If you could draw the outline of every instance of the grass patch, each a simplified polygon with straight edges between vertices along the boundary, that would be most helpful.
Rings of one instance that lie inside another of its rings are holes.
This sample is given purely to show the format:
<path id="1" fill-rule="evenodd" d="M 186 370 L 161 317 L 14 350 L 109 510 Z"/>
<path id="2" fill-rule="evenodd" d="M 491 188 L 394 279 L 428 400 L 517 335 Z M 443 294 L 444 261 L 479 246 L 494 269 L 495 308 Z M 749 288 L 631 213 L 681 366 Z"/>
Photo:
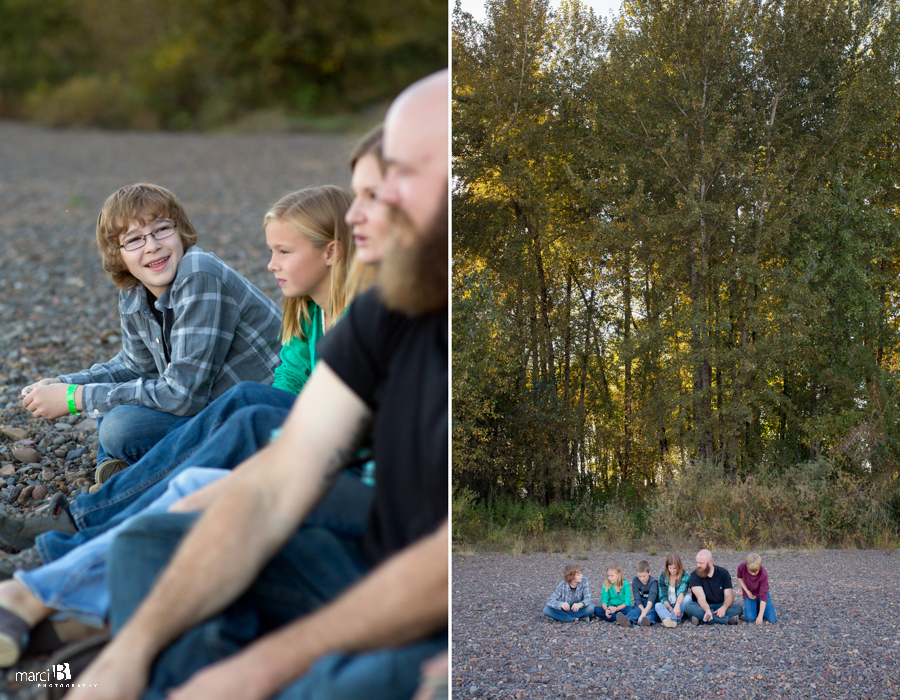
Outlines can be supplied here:
<path id="1" fill-rule="evenodd" d="M 877 549 L 890 552 L 900 548 L 900 479 L 855 473 L 823 459 L 770 474 L 763 471 L 741 480 L 730 481 L 713 465 L 690 465 L 651 497 L 648 503 L 636 504 L 616 499 L 601 501 L 585 497 L 578 501 L 552 503 L 544 507 L 529 499 L 500 498 L 487 503 L 467 488 L 454 488 L 452 503 L 454 544 L 475 546 L 479 551 L 507 552 L 517 555 L 532 553 L 565 553 L 575 557 L 580 553 L 607 551 L 639 551 L 643 552 L 688 551 L 703 548 L 741 552 L 763 549 Z"/>

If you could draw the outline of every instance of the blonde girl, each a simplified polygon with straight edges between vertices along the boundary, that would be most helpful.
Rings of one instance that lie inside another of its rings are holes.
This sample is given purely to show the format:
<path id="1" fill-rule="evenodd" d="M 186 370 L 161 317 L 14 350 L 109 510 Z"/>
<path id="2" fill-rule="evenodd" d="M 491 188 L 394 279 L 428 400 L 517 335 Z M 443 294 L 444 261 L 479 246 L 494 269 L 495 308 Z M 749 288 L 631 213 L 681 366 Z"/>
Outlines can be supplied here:
<path id="1" fill-rule="evenodd" d="M 624 578 L 622 569 L 618 564 L 608 568 L 602 591 L 600 608 L 595 609 L 595 615 L 601 619 L 610 622 L 615 622 L 617 613 L 628 614 L 632 607 L 632 599 L 630 585 Z"/>

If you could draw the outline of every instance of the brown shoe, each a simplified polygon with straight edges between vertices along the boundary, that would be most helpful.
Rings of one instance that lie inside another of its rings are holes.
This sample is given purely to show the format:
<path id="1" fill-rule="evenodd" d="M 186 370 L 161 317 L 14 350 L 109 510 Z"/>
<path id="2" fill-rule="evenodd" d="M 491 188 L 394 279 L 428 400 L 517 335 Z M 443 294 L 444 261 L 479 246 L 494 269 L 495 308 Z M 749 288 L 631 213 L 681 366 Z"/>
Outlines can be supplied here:
<path id="1" fill-rule="evenodd" d="M 69 644 L 95 636 L 109 633 L 108 625 L 101 628 L 87 625 L 77 620 L 71 619 L 55 622 L 48 618 L 39 623 L 32 629 L 26 654 L 35 656 L 52 654 Z"/>
<path id="2" fill-rule="evenodd" d="M 95 480 L 96 484 L 102 484 L 109 480 L 112 476 L 128 467 L 128 463 L 122 460 L 114 459 L 109 459 L 98 465 L 95 472 Z"/>
<path id="3" fill-rule="evenodd" d="M 78 529 L 71 515 L 66 495 L 58 492 L 52 496 L 48 504 L 44 506 L 38 511 L 24 515 L 19 515 L 7 513 L 0 513 L 0 544 L 17 551 L 21 551 L 33 546 L 37 537 L 41 534 L 51 531 L 60 531 L 69 534 L 74 534 Z"/>
<path id="4" fill-rule="evenodd" d="M 0 608 L 0 668 L 6 669 L 14 666 L 19 660 L 25 648 L 28 644 L 30 627 L 26 621 L 6 608 Z"/>

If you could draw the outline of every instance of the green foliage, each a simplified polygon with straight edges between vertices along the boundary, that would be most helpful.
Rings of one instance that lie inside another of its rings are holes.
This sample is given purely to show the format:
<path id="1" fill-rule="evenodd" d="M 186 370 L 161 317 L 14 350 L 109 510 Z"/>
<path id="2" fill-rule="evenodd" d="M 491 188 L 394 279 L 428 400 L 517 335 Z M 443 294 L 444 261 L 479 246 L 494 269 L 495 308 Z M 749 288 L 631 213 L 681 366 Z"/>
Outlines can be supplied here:
<path id="1" fill-rule="evenodd" d="M 491 0 L 483 24 L 456 8 L 454 22 L 454 478 L 491 505 L 501 498 L 540 504 L 545 532 L 561 528 L 558 502 L 592 502 L 608 516 L 607 528 L 623 540 L 655 529 L 659 513 L 690 523 L 677 536 L 713 542 L 778 542 L 781 537 L 834 543 L 854 537 L 867 541 L 896 522 L 894 501 L 863 510 L 870 483 L 893 484 L 900 476 L 900 312 L 900 172 L 900 16 L 895 3 L 819 0 L 803 3 L 634 0 L 610 27 L 577 0 L 552 13 L 542 0 Z M 813 478 L 810 465 L 830 464 L 826 476 Z"/>
<path id="2" fill-rule="evenodd" d="M 302 115 L 353 111 L 386 102 L 411 81 L 447 65 L 446 4 L 443 0 L 400 0 L 396 2 L 343 3 L 255 0 L 176 2 L 172 0 L 147 0 L 137 3 L 114 0 L 0 0 L 0 110 L 6 116 L 30 116 L 46 124 L 88 124 L 116 128 L 205 128 L 225 124 L 262 109 Z"/>

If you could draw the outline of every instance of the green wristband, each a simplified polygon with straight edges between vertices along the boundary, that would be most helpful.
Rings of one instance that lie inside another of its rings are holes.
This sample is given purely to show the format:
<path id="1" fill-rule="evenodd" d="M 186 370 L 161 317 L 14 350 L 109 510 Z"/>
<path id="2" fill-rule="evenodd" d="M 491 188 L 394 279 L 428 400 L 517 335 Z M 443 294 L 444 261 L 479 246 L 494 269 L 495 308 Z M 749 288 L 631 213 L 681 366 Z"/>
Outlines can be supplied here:
<path id="1" fill-rule="evenodd" d="M 75 400 L 75 393 L 78 385 L 69 385 L 67 392 L 67 396 L 68 406 L 70 414 L 76 415 L 80 413 L 76 407 Z"/>

